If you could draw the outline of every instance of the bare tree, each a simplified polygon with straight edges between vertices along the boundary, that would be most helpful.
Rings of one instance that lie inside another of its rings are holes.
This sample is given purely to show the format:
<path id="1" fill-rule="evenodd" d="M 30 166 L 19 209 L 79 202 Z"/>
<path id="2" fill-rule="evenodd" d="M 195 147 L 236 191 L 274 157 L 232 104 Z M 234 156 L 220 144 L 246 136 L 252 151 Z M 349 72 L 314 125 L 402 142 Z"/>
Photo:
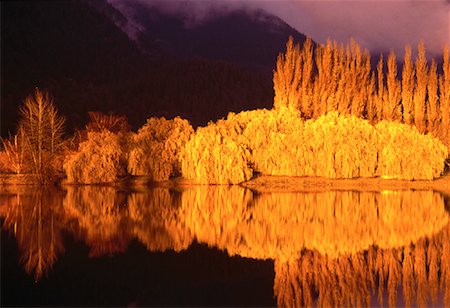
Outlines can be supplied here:
<path id="1" fill-rule="evenodd" d="M 65 121 L 63 117 L 59 115 L 57 110 L 53 103 L 53 98 L 47 92 L 43 92 L 36 88 L 34 95 L 29 95 L 25 100 L 23 105 L 19 110 L 21 118 L 19 124 L 20 129 L 24 132 L 27 152 L 31 158 L 32 168 L 34 172 L 40 180 L 45 180 L 45 176 L 52 171 L 51 165 L 56 156 L 61 149 L 63 142 L 64 123 Z"/>

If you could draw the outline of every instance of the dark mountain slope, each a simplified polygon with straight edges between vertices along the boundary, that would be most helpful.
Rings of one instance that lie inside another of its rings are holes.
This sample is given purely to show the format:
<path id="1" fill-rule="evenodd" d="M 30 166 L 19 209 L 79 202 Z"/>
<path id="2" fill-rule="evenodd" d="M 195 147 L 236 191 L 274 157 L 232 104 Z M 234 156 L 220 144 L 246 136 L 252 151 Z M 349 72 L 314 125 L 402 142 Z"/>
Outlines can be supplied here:
<path id="1" fill-rule="evenodd" d="M 234 10 L 220 14 L 216 12 L 214 16 L 193 25 L 187 25 L 184 17 L 179 14 L 170 14 L 154 6 L 150 7 L 138 2 L 126 2 L 131 13 L 127 13 L 143 28 L 139 37 L 139 45 L 144 46 L 157 44 L 170 54 L 184 59 L 195 57 L 236 63 L 244 67 L 258 70 L 271 77 L 278 53 L 283 50 L 289 36 L 293 36 L 296 42 L 303 43 L 305 36 L 301 34 L 277 17 L 260 10 Z"/>
<path id="2" fill-rule="evenodd" d="M 73 1 L 47 1 L 1 2 L 1 136 L 7 136 L 9 132 L 14 133 L 17 121 L 17 110 L 27 95 L 33 92 L 35 87 L 48 90 L 54 96 L 57 107 L 67 118 L 68 131 L 83 127 L 87 120 L 87 112 L 92 110 L 125 114 L 135 129 L 142 125 L 150 115 L 172 117 L 180 115 L 190 120 L 195 125 L 200 125 L 224 116 L 229 112 L 271 106 L 273 95 L 271 76 L 277 53 L 283 49 L 290 30 L 275 17 L 250 15 L 245 12 L 234 12 L 212 20 L 193 28 L 185 28 L 180 17 L 158 14 L 148 20 L 149 30 L 142 33 L 138 45 L 127 36 L 118 26 L 118 19 L 125 23 L 125 16 L 103 0 Z"/>
<path id="3" fill-rule="evenodd" d="M 101 84 L 110 84 L 131 78 L 141 73 L 146 60 L 123 32 L 116 28 L 107 17 L 97 13 L 82 2 L 70 1 L 14 1 L 1 3 L 1 82 L 2 136 L 9 130 L 13 130 L 16 120 L 16 108 L 35 87 L 47 88 L 55 95 L 58 106 L 64 114 L 77 112 L 76 104 L 84 104 L 79 101 L 65 100 L 73 95 L 77 97 L 81 93 L 70 93 L 71 87 L 78 92 L 85 92 L 86 88 Z"/>

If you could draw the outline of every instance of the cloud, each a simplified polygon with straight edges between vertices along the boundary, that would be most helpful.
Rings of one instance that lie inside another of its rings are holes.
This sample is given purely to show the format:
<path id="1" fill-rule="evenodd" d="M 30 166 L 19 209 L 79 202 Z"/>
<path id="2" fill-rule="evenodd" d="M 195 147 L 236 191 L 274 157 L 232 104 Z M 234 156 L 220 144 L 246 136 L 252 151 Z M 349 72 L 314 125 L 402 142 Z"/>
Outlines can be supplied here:
<path id="1" fill-rule="evenodd" d="M 441 54 L 444 44 L 450 45 L 450 1 L 446 0 L 335 0 L 297 1 L 271 0 L 262 1 L 256 0 L 223 0 L 219 1 L 205 0 L 133 0 L 148 6 L 156 6 L 168 13 L 183 16 L 186 26 L 194 26 L 217 15 L 225 13 L 235 9 L 263 9 L 281 18 L 300 32 L 309 36 L 314 40 L 324 44 L 328 38 L 344 43 L 348 42 L 349 38 L 353 37 L 363 46 L 374 52 L 388 52 L 392 47 L 401 57 L 406 43 L 416 47 L 420 39 L 424 41 L 429 55 L 434 56 Z M 108 0 L 116 6 L 131 0 Z"/>
<path id="2" fill-rule="evenodd" d="M 324 43 L 328 37 L 341 42 L 347 42 L 349 38 L 353 37 L 365 47 L 372 51 L 387 51 L 392 48 L 399 54 L 403 54 L 405 44 L 416 46 L 419 41 L 423 40 L 430 54 L 434 56 L 441 53 L 445 44 L 450 44 L 450 2 L 445 0 L 411 1 L 384 1 L 286 1 L 284 7 L 278 3 L 271 1 L 261 3 L 268 10 L 282 18 L 299 31 L 310 36 L 318 42 Z"/>

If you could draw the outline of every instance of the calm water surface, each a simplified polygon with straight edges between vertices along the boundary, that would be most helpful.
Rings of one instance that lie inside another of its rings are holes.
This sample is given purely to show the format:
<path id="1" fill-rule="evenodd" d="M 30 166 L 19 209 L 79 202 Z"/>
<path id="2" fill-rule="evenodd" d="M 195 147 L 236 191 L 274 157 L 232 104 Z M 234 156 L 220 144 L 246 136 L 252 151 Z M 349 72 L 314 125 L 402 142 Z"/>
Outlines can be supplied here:
<path id="1" fill-rule="evenodd" d="M 237 186 L 201 186 L 179 190 L 164 188 L 131 190 L 108 187 L 84 186 L 59 189 L 21 187 L 3 189 L 0 194 L 1 240 L 1 306 L 277 306 L 331 305 L 336 306 L 400 305 L 439 306 L 450 305 L 450 201 L 446 196 L 434 191 L 389 191 L 373 192 L 339 191 L 293 193 L 259 193 Z"/>

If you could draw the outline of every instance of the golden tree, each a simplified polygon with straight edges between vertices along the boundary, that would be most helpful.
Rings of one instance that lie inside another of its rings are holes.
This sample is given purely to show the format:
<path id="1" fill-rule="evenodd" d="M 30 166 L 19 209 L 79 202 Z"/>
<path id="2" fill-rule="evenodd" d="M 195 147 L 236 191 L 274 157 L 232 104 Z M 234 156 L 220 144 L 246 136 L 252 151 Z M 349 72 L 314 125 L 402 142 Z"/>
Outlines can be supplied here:
<path id="1" fill-rule="evenodd" d="M 86 140 L 80 143 L 77 151 L 67 155 L 64 161 L 64 167 L 69 183 L 104 183 L 117 181 L 122 176 L 126 175 L 127 157 L 127 144 L 126 140 L 127 136 L 116 134 L 106 130 L 100 132 L 88 132 Z"/>
<path id="2" fill-rule="evenodd" d="M 385 99 L 386 106 L 383 106 L 383 119 L 394 121 L 394 120 L 401 121 L 401 111 L 399 110 L 399 106 L 401 98 L 401 87 L 400 83 L 397 78 L 397 69 L 396 58 L 395 54 L 392 49 L 388 57 L 387 66 L 388 69 L 387 74 L 387 86 L 386 101 Z"/>
<path id="3" fill-rule="evenodd" d="M 426 98 L 427 93 L 428 73 L 428 66 L 425 51 L 424 43 L 420 42 L 418 46 L 418 54 L 417 58 L 415 62 L 415 72 L 416 80 L 415 84 L 413 97 L 414 111 L 414 124 L 421 133 L 424 133 L 426 128 L 425 124 Z"/>
<path id="4" fill-rule="evenodd" d="M 148 175 L 153 181 L 162 181 L 167 180 L 172 176 L 181 174 L 181 162 L 180 153 L 193 132 L 193 129 L 187 120 L 177 117 L 172 120 L 167 120 L 164 118 L 152 118 L 148 119 L 146 124 L 133 136 L 132 144 L 129 155 L 128 164 L 128 170 L 131 175 Z"/>
<path id="5" fill-rule="evenodd" d="M 286 53 L 278 56 L 276 67 L 273 78 L 275 94 L 274 103 L 275 109 L 279 109 L 283 106 L 298 109 L 299 107 L 300 94 L 299 89 L 301 85 L 302 69 L 302 59 L 298 44 L 294 46 L 292 35 L 288 40 L 286 47 Z"/>
<path id="6" fill-rule="evenodd" d="M 442 117 L 440 129 L 440 137 L 449 148 L 450 146 L 450 68 L 449 49 L 447 45 L 444 49 L 443 58 L 443 74 L 439 78 L 440 107 L 441 117 Z"/>
<path id="7" fill-rule="evenodd" d="M 431 133 L 435 136 L 439 136 L 437 130 L 440 120 L 440 112 L 438 92 L 438 85 L 437 66 L 434 58 L 431 63 L 431 66 L 429 70 L 427 82 L 427 93 L 428 93 L 427 97 L 428 99 L 427 104 L 428 108 L 427 117 L 427 131 Z"/>
<path id="8" fill-rule="evenodd" d="M 413 124 L 413 103 L 414 81 L 414 71 L 411 59 L 411 48 L 408 44 L 405 48 L 404 63 L 402 73 L 402 86 L 401 97 L 403 109 L 403 119 L 404 123 L 409 124 Z"/>

